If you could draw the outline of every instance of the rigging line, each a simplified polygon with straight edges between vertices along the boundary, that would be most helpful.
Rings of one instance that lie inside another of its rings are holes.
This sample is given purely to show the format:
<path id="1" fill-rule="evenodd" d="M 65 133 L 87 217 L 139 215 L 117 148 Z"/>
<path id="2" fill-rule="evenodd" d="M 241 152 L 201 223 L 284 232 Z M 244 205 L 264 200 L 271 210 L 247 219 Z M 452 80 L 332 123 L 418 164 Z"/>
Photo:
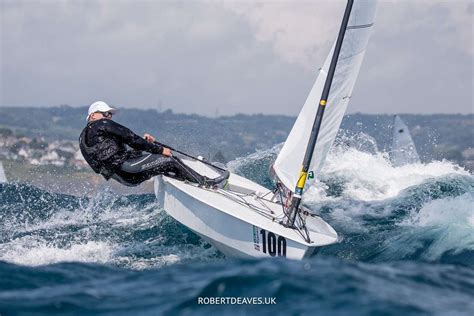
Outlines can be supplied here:
<path id="1" fill-rule="evenodd" d="M 278 221 L 279 219 L 283 219 L 285 215 L 283 214 L 279 216 L 272 216 L 268 214 L 265 210 L 260 209 L 252 204 L 249 203 L 242 198 L 243 197 L 236 192 L 231 194 L 226 191 L 219 189 L 217 192 L 240 204 L 244 205 L 255 211 L 259 214 L 273 220 L 274 221 Z M 304 240 L 309 243 L 311 242 L 308 231 L 306 225 L 306 221 L 302 218 L 301 214 L 298 214 L 298 222 L 294 229 L 301 237 Z M 243 194 L 248 197 L 252 196 L 252 194 Z M 239 201 L 235 196 L 239 197 L 241 200 Z"/>
<path id="2" fill-rule="evenodd" d="M 280 200 L 282 208 L 282 213 L 287 216 L 288 214 L 286 212 L 284 202 L 283 193 L 280 187 L 282 185 L 279 183 L 277 183 L 277 187 L 280 198 Z"/>
<path id="3" fill-rule="evenodd" d="M 263 199 L 265 197 L 269 194 L 274 192 L 275 191 L 270 191 L 265 194 L 259 197 Z"/>
<path id="4" fill-rule="evenodd" d="M 239 202 L 240 203 L 248 204 L 248 202 L 240 195 L 236 193 L 234 193 L 234 195 L 228 193 L 224 191 L 223 192 L 217 191 L 215 192 L 218 193 L 227 197 L 231 198 L 235 200 L 240 199 Z"/>
<path id="5" fill-rule="evenodd" d="M 262 201 L 272 202 L 259 197 L 258 195 L 251 193 L 249 194 L 243 194 L 240 196 L 244 201 L 243 197 L 254 198 L 252 199 L 256 200 L 266 209 L 272 214 L 274 214 L 274 212 Z M 237 192 L 233 193 L 239 196 L 239 195 Z M 247 201 L 244 202 L 248 203 Z"/>
<path id="6" fill-rule="evenodd" d="M 226 197 L 242 205 L 246 206 L 260 214 L 269 218 L 273 220 L 276 218 L 270 214 L 268 214 L 268 211 L 264 209 L 258 207 L 248 202 L 240 196 L 236 195 L 229 194 L 225 191 L 218 189 L 220 190 L 214 191 L 213 191 Z"/>
<path id="7" fill-rule="evenodd" d="M 297 222 L 298 225 L 294 228 L 297 233 L 302 237 L 302 239 L 309 243 L 311 242 L 311 240 L 309 236 L 309 233 L 306 226 L 306 221 L 302 218 L 301 214 L 299 214 L 298 223 Z M 264 213 L 262 214 L 262 211 L 259 211 L 259 209 L 253 205 L 247 202 L 242 203 L 246 205 L 250 208 L 256 210 L 259 214 L 263 215 L 273 220 L 283 219 L 284 218 L 284 214 L 283 214 L 279 216 L 269 216 L 268 214 Z M 246 196 L 250 196 L 252 195 L 248 195 Z"/>
<path id="8" fill-rule="evenodd" d="M 277 182 L 276 187 L 276 189 L 279 195 L 280 199 L 280 204 L 282 208 L 282 212 L 284 215 L 288 215 L 285 208 L 285 202 L 286 204 L 283 194 L 284 194 L 282 188 L 281 189 L 282 184 L 279 182 Z"/>
<path id="9" fill-rule="evenodd" d="M 155 140 L 154 143 L 167 148 L 174 152 L 175 152 L 184 156 L 192 159 L 196 161 L 200 161 L 201 163 L 205 164 L 214 168 L 222 171 L 226 171 L 226 169 L 219 167 L 211 163 L 204 160 L 199 159 L 199 158 L 186 153 L 173 148 L 173 147 L 167 145 L 162 143 Z"/>
<path id="10" fill-rule="evenodd" d="M 257 213 L 273 221 L 277 221 L 284 218 L 284 214 L 278 216 L 274 216 L 270 214 L 269 215 L 267 210 L 260 208 L 246 201 L 243 197 L 244 196 L 252 197 L 252 194 L 240 194 L 236 192 L 228 193 L 230 192 L 220 189 L 216 190 L 212 190 L 208 188 L 204 187 L 200 187 L 196 184 L 188 183 L 200 188 L 208 191 L 217 193 L 232 200 L 237 203 L 246 206 Z M 299 219 L 298 224 L 294 229 L 306 242 L 310 242 L 309 234 L 306 227 L 305 221 L 301 218 L 300 214 L 298 218 Z M 253 196 L 258 199 L 258 196 L 254 195 Z"/>
<path id="11" fill-rule="evenodd" d="M 265 208 L 272 214 L 274 214 L 274 212 L 262 201 L 264 201 L 263 199 L 259 199 L 258 196 L 254 196 L 255 199 Z"/>
<path id="12" fill-rule="evenodd" d="M 272 193 L 272 191 L 270 191 L 268 192 L 262 196 L 257 195 L 259 194 L 253 193 L 245 193 L 233 192 L 231 193 L 242 198 L 245 197 L 252 198 L 259 201 L 263 206 L 265 208 L 273 214 L 274 214 L 273 210 L 269 207 L 263 202 L 266 202 L 274 204 L 281 204 L 269 199 L 265 199 L 264 197 L 268 195 L 270 193 Z M 225 191 L 223 192 L 227 192 L 229 191 Z"/>
<path id="13" fill-rule="evenodd" d="M 256 200 L 265 208 L 271 213 L 274 214 L 273 210 L 264 203 L 264 201 L 271 203 L 276 203 L 272 201 L 264 198 L 264 196 L 265 196 L 272 192 L 270 190 L 269 192 L 262 196 L 256 195 L 258 194 L 253 193 L 241 194 L 246 197 L 255 199 Z M 238 193 L 236 191 L 234 194 L 238 195 Z"/>
<path id="14" fill-rule="evenodd" d="M 301 214 L 299 214 L 299 223 L 298 223 L 300 227 L 297 227 L 297 231 L 300 233 L 301 237 L 307 241 L 310 240 L 309 234 L 308 230 L 306 226 L 306 220 L 302 218 Z M 252 194 L 244 194 L 246 195 L 244 196 L 253 197 L 257 200 L 266 208 L 273 214 L 275 214 L 269 207 L 262 202 L 263 201 L 268 201 L 264 199 L 255 194 L 250 193 Z M 283 204 L 279 203 L 282 205 L 283 214 L 279 216 L 273 217 L 277 219 L 281 218 L 284 218 L 286 211 Z M 306 237 L 303 235 L 303 231 L 305 233 Z M 272 202 L 273 204 L 272 200 L 267 202 Z M 281 192 L 280 190 L 280 194 L 281 196 Z M 248 204 L 247 202 L 244 203 Z M 251 204 L 248 205 L 252 206 Z"/>
<path id="15" fill-rule="evenodd" d="M 301 227 L 304 231 L 306 235 L 307 241 L 309 242 L 311 241 L 308 230 L 306 224 L 306 219 L 301 216 L 301 214 L 298 215 L 300 215 L 301 225 L 302 225 Z"/>
<path id="16" fill-rule="evenodd" d="M 247 196 L 256 198 L 257 199 L 268 202 L 274 204 L 282 204 L 280 203 L 276 202 L 272 199 L 274 198 L 270 199 L 269 199 L 263 197 L 267 195 L 272 192 L 271 191 L 266 194 L 262 196 L 260 196 L 254 193 L 251 193 L 247 194 Z"/>
<path id="17" fill-rule="evenodd" d="M 307 229 L 305 220 L 301 217 L 301 214 L 298 214 L 298 222 L 296 226 L 296 229 L 297 231 L 306 242 L 310 243 L 311 241 L 310 236 L 309 238 L 309 233 Z"/>

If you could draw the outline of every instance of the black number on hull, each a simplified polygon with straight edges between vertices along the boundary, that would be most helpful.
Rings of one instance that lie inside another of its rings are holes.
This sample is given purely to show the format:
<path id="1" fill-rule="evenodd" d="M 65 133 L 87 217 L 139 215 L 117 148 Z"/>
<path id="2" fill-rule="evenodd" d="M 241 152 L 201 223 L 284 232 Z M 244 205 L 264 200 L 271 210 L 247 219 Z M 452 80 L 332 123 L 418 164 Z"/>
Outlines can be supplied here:
<path id="1" fill-rule="evenodd" d="M 286 239 L 284 237 L 280 236 L 278 238 L 278 256 L 286 257 Z"/>
<path id="2" fill-rule="evenodd" d="M 267 243 L 268 241 L 268 249 L 269 253 L 273 258 L 276 254 L 276 237 L 274 233 L 270 232 L 268 232 Z"/>
<path id="3" fill-rule="evenodd" d="M 260 229 L 260 232 L 262 236 L 262 251 L 263 253 L 267 253 L 266 246 L 267 242 L 266 244 L 266 231 L 262 229 L 261 231 Z"/>
<path id="4" fill-rule="evenodd" d="M 281 236 L 276 237 L 276 235 L 272 232 L 268 232 L 268 234 L 265 230 L 261 229 L 260 228 L 260 233 L 262 237 L 262 252 L 267 254 L 267 250 L 270 256 L 275 257 L 278 253 L 278 256 L 282 257 L 286 257 L 286 253 L 287 243 L 285 238 Z"/>

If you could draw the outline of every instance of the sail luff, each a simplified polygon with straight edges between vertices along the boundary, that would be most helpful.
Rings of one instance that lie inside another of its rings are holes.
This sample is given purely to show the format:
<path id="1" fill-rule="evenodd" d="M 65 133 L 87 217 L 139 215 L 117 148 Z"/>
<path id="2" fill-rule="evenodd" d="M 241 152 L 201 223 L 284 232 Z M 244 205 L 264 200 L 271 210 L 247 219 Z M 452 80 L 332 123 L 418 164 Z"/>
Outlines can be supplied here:
<path id="1" fill-rule="evenodd" d="M 288 216 L 284 225 L 293 226 L 298 211 L 307 177 L 314 150 L 318 136 L 322 121 L 330 90 L 342 45 L 347 27 L 353 4 L 353 0 L 348 0 L 347 4 L 336 42 L 330 65 L 329 70 L 322 93 L 310 136 L 303 161 L 303 166 L 297 183 L 295 187 L 295 192 L 292 198 L 292 201 Z"/>
<path id="2" fill-rule="evenodd" d="M 352 8 L 353 4 L 353 0 L 349 0 L 346 9 L 341 25 L 335 47 L 332 57 L 331 62 L 328 73 L 320 100 L 317 113 L 315 119 L 310 137 L 303 162 L 303 170 L 307 172 L 314 152 L 314 148 L 317 140 L 318 134 L 320 129 L 330 90 L 342 45 L 347 26 Z"/>
<path id="3" fill-rule="evenodd" d="M 321 122 L 317 139 L 313 152 L 307 153 L 312 155 L 308 174 L 312 172 L 317 175 L 320 173 L 327 155 L 334 141 L 351 97 L 352 92 L 364 55 L 374 21 L 375 9 L 375 0 L 354 0 L 353 6 L 339 56 L 332 83 L 327 99 L 327 104 Z M 321 98 L 329 71 L 336 44 L 332 48 L 330 53 L 319 73 L 318 77 L 293 127 L 274 164 L 273 169 L 279 181 L 290 191 L 294 191 L 298 181 L 305 155 L 305 150 L 308 146 L 315 117 L 319 108 L 318 104 Z"/>

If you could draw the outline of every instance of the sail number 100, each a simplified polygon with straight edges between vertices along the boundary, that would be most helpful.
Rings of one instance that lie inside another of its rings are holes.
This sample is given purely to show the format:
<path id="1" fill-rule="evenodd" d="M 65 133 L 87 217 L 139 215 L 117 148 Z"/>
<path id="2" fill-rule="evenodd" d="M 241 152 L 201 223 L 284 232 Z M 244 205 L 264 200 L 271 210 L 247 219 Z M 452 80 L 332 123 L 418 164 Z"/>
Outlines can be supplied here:
<path id="1" fill-rule="evenodd" d="M 274 258 L 275 256 L 286 257 L 286 253 L 287 243 L 285 237 L 275 235 L 273 232 L 268 232 L 263 229 L 259 229 L 262 245 L 262 249 L 261 249 L 263 253 L 267 253 Z"/>

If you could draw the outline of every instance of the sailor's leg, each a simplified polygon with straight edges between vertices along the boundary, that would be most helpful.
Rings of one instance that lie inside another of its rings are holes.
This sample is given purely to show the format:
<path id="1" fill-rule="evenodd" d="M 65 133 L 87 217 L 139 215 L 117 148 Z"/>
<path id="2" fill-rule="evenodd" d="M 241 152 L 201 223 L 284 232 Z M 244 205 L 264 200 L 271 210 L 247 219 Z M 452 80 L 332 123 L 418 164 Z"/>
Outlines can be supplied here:
<path id="1" fill-rule="evenodd" d="M 124 185 L 132 187 L 137 186 L 144 181 L 148 179 L 144 179 L 138 174 L 129 174 L 124 172 L 118 171 L 118 172 L 112 175 L 111 178 Z"/>
<path id="2" fill-rule="evenodd" d="M 217 177 L 212 179 L 206 177 L 201 175 L 188 166 L 179 159 L 178 158 L 174 158 L 176 163 L 181 166 L 180 170 L 184 170 L 188 175 L 197 180 L 196 182 L 202 184 L 206 186 L 210 186 L 219 188 L 223 188 L 227 187 L 228 181 L 230 174 L 231 173 L 227 170 L 223 171 L 220 176 Z M 195 182 L 193 181 L 188 179 L 188 181 L 190 181 Z"/>
<path id="3" fill-rule="evenodd" d="M 122 171 L 131 176 L 137 181 L 144 181 L 156 175 L 166 175 L 181 180 L 185 180 L 197 183 L 204 183 L 205 178 L 184 164 L 182 161 L 175 157 L 170 157 L 154 154 L 145 154 L 143 156 L 124 162 L 121 168 Z"/>
<path id="4" fill-rule="evenodd" d="M 207 178 L 203 176 L 185 164 L 183 161 L 176 157 L 168 157 L 172 159 L 172 163 L 170 160 L 171 168 L 174 170 L 178 172 L 178 176 L 185 180 L 201 184 L 204 184 L 207 179 Z"/>

